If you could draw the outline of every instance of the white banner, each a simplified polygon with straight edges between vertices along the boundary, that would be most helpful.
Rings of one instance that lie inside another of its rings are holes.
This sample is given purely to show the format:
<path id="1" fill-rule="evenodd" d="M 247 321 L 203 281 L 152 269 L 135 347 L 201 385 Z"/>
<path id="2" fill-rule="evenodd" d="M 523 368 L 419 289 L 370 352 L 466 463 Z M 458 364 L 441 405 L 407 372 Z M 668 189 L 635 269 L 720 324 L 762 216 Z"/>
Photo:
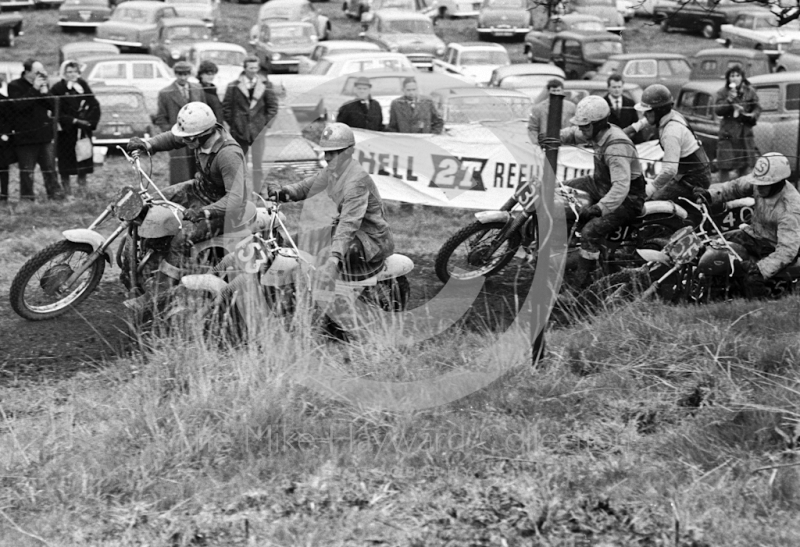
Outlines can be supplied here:
<path id="1" fill-rule="evenodd" d="M 540 147 L 531 144 L 524 124 L 493 125 L 488 123 L 454 127 L 442 135 L 386 133 L 356 130 L 356 157 L 375 181 L 383 199 L 443 207 L 474 209 L 497 209 L 512 195 L 517 185 L 526 180 L 543 177 L 544 154 Z M 593 151 L 589 148 L 565 146 L 559 150 L 557 177 L 561 182 L 593 172 Z M 652 141 L 636 146 L 647 176 L 652 177 L 660 168 L 659 161 L 663 154 L 656 141 Z"/>

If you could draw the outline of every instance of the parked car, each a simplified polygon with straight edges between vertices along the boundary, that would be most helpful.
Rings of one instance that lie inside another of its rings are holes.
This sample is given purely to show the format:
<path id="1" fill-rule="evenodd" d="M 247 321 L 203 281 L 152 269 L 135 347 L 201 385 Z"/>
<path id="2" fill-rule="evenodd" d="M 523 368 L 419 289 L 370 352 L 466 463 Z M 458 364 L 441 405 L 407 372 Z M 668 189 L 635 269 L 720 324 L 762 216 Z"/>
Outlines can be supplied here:
<path id="1" fill-rule="evenodd" d="M 263 5 L 259 10 L 258 21 L 275 21 L 306 22 L 311 23 L 314 27 L 319 40 L 327 40 L 330 36 L 332 29 L 331 23 L 327 16 L 322 15 L 312 3 L 307 0 L 271 0 Z"/>
<path id="2" fill-rule="evenodd" d="M 8 14 L 0 14 L 0 46 L 14 47 L 16 43 L 16 37 L 22 34 L 23 17 L 18 13 L 10 13 Z"/>
<path id="3" fill-rule="evenodd" d="M 798 115 L 800 111 L 800 72 L 783 72 L 781 73 L 760 75 L 748 78 L 758 95 L 762 111 L 757 123 L 753 128 L 756 147 L 762 152 L 780 152 L 792 159 L 793 177 L 797 176 L 797 161 Z M 716 158 L 719 129 L 719 120 L 714 111 L 716 93 L 723 86 L 721 81 L 691 81 L 684 85 L 677 97 L 676 107 L 686 118 L 702 142 L 707 153 L 712 160 Z"/>
<path id="4" fill-rule="evenodd" d="M 101 23 L 109 20 L 112 10 L 108 0 L 65 0 L 59 9 L 58 24 L 62 31 L 66 32 L 72 29 L 94 29 Z"/>
<path id="5" fill-rule="evenodd" d="M 131 54 L 127 55 L 106 55 L 87 58 L 81 61 L 82 69 L 82 77 L 90 83 L 101 82 L 107 85 L 124 85 L 136 87 L 143 92 L 148 113 L 155 115 L 157 111 L 157 99 L 159 91 L 174 81 L 174 76 L 170 67 L 165 64 L 163 60 L 155 56 L 143 54 Z"/>
<path id="6" fill-rule="evenodd" d="M 748 77 L 772 72 L 770 57 L 762 51 L 751 49 L 729 48 L 713 48 L 699 51 L 690 59 L 692 70 L 690 77 L 692 81 L 724 79 L 726 71 L 733 66 L 738 66 L 743 68 Z"/>
<path id="7" fill-rule="evenodd" d="M 0 10 L 7 9 L 29 9 L 34 8 L 36 4 L 35 0 L 0 0 Z"/>
<path id="8" fill-rule="evenodd" d="M 434 32 L 432 22 L 424 15 L 413 12 L 394 10 L 383 10 L 375 13 L 365 32 L 359 34 L 364 40 L 378 44 L 382 49 L 405 54 L 417 68 L 422 69 L 432 70 L 432 60 L 444 54 L 445 44 Z"/>
<path id="9" fill-rule="evenodd" d="M 674 2 L 662 2 L 655 6 L 653 12 L 653 19 L 659 23 L 662 31 L 667 32 L 674 28 L 680 28 L 690 32 L 698 32 L 708 39 L 714 39 L 718 38 L 721 26 L 730 23 L 743 11 L 751 11 L 755 9 L 752 3 L 729 0 L 681 0 Z M 769 9 L 762 10 L 769 13 Z"/>
<path id="10" fill-rule="evenodd" d="M 526 120 L 530 113 L 533 103 L 527 95 L 511 89 L 491 88 L 470 87 L 450 87 L 438 89 L 431 93 L 431 97 L 443 119 L 446 127 L 449 125 L 485 122 L 501 122 L 508 123 Z"/>
<path id="11" fill-rule="evenodd" d="M 524 36 L 532 29 L 531 18 L 526 0 L 483 0 L 478 17 L 477 32 L 483 40 L 486 36 L 495 37 L 501 37 Z"/>
<path id="12" fill-rule="evenodd" d="M 718 40 L 727 47 L 753 48 L 765 51 L 778 53 L 783 47 L 791 45 L 793 41 L 800 40 L 800 21 L 795 20 L 781 26 L 777 26 L 778 20 L 775 14 L 764 10 L 753 10 L 739 13 L 731 24 L 725 24 L 720 27 L 720 36 Z"/>
<path id="13" fill-rule="evenodd" d="M 552 44 L 557 33 L 567 31 L 587 34 L 605 32 L 605 26 L 602 20 L 596 16 L 573 13 L 558 17 L 553 17 L 548 20 L 544 28 L 528 32 L 524 39 L 524 53 L 530 62 L 550 62 Z"/>
<path id="14" fill-rule="evenodd" d="M 479 14 L 482 4 L 481 0 L 433 0 L 432 6 L 440 18 L 458 18 L 475 17 Z"/>
<path id="15" fill-rule="evenodd" d="M 561 68 L 548 64 L 532 63 L 530 64 L 515 64 L 498 68 L 493 71 L 487 87 L 498 87 L 517 90 L 531 97 L 538 95 L 541 90 L 545 88 L 548 81 L 554 78 L 565 79 L 565 73 Z"/>
<path id="16" fill-rule="evenodd" d="M 339 54 L 354 53 L 368 51 L 382 51 L 379 45 L 361 40 L 330 40 L 323 43 L 318 43 L 312 52 L 309 56 L 298 56 L 298 74 L 308 74 L 317 62 L 323 57 L 328 55 Z"/>
<path id="17" fill-rule="evenodd" d="M 624 22 L 628 22 L 635 14 L 636 6 L 638 2 L 633 0 L 615 0 L 618 13 L 623 17 Z"/>
<path id="18" fill-rule="evenodd" d="M 254 158 L 254 161 L 261 161 L 265 177 L 271 177 L 274 170 L 286 176 L 288 174 L 298 179 L 304 179 L 314 174 L 321 169 L 324 156 L 316 144 L 304 137 L 300 124 L 293 114 L 293 109 L 283 103 L 279 108 L 265 135 L 264 153 L 262 158 Z"/>
<path id="19" fill-rule="evenodd" d="M 462 44 L 454 43 L 449 44 L 442 59 L 434 59 L 433 64 L 433 71 L 449 74 L 463 79 L 473 84 L 485 85 L 489 82 L 492 72 L 497 68 L 511 64 L 507 49 L 500 45 L 472 42 Z"/>
<path id="20" fill-rule="evenodd" d="M 298 57 L 310 55 L 317 43 L 318 38 L 314 26 L 307 22 L 267 21 L 262 21 L 257 25 L 258 31 L 256 39 L 251 42 L 261 67 L 270 72 L 297 72 L 299 64 Z"/>
<path id="21" fill-rule="evenodd" d="M 568 80 L 563 83 L 565 98 L 576 104 L 585 97 L 592 95 L 605 96 L 609 90 L 606 82 L 590 80 Z M 643 91 L 639 85 L 626 82 L 623 86 L 623 95 L 634 101 L 636 103 L 640 102 Z M 533 97 L 533 103 L 537 104 L 549 98 L 549 91 L 546 89 L 542 89 L 538 96 Z"/>
<path id="22" fill-rule="evenodd" d="M 171 67 L 178 61 L 185 60 L 188 51 L 195 42 L 211 40 L 211 32 L 202 20 L 179 17 L 164 19 L 159 22 L 156 35 L 149 45 L 150 53 L 160 58 Z"/>
<path id="23" fill-rule="evenodd" d="M 220 18 L 220 0 L 166 0 L 169 4 L 173 5 L 178 14 L 178 16 L 203 20 L 205 24 L 208 28 L 213 30 L 217 28 Z"/>
<path id="24" fill-rule="evenodd" d="M 146 138 L 154 134 L 151 119 L 146 110 L 144 95 L 140 89 L 130 86 L 118 86 L 94 85 L 92 89 L 101 107 L 101 117 L 96 130 L 93 133 L 93 145 L 98 146 L 107 146 L 124 145 L 133 137 Z"/>
<path id="25" fill-rule="evenodd" d="M 623 54 L 624 50 L 622 38 L 616 34 L 606 32 L 587 34 L 571 32 L 561 32 L 556 35 L 553 41 L 550 54 L 550 62 L 563 69 L 568 79 L 579 79 L 591 74 L 599 69 L 613 55 Z"/>
<path id="26" fill-rule="evenodd" d="M 621 75 L 626 82 L 635 83 L 644 89 L 651 84 L 658 83 L 665 85 L 676 96 L 682 85 L 689 81 L 692 68 L 687 58 L 683 55 L 671 53 L 629 53 L 610 56 L 592 79 L 606 81 L 611 74 L 617 73 Z"/>
<path id="27" fill-rule="evenodd" d="M 116 45 L 87 41 L 80 41 L 63 44 L 59 49 L 58 61 L 60 65 L 67 60 L 72 60 L 79 61 L 85 58 L 100 55 L 116 55 L 120 54 L 120 50 Z"/>
<path id="28" fill-rule="evenodd" d="M 95 41 L 117 45 L 124 51 L 147 51 L 157 32 L 159 22 L 164 19 L 178 16 L 174 6 L 161 2 L 149 0 L 130 0 L 117 6 L 108 21 L 101 23 L 97 26 Z"/>
<path id="29" fill-rule="evenodd" d="M 625 21 L 623 15 L 620 14 L 617 8 L 617 0 L 570 0 L 569 5 L 571 10 L 577 13 L 596 16 L 600 18 L 605 25 L 605 30 L 608 32 L 621 33 L 625 27 Z"/>
<path id="30" fill-rule="evenodd" d="M 243 70 L 243 63 L 248 54 L 244 47 L 233 43 L 211 41 L 207 42 L 198 42 L 192 45 L 185 58 L 193 67 L 195 76 L 200 65 L 204 61 L 210 61 L 216 64 L 218 71 L 213 81 L 221 98 L 224 96 L 227 85 L 240 76 Z"/>
<path id="31" fill-rule="evenodd" d="M 372 70 L 391 71 L 414 71 L 415 67 L 407 57 L 401 53 L 380 51 L 376 52 L 352 53 L 330 55 L 322 58 L 311 71 L 310 75 L 334 78 L 347 74 Z"/>
<path id="32" fill-rule="evenodd" d="M 358 0 L 351 3 L 351 10 L 354 6 L 357 12 L 353 14 L 345 12 L 363 23 L 367 23 L 371 20 L 373 12 L 387 9 L 397 9 L 407 11 L 413 11 L 425 14 L 429 17 L 436 17 L 437 11 L 433 9 L 427 0 Z"/>

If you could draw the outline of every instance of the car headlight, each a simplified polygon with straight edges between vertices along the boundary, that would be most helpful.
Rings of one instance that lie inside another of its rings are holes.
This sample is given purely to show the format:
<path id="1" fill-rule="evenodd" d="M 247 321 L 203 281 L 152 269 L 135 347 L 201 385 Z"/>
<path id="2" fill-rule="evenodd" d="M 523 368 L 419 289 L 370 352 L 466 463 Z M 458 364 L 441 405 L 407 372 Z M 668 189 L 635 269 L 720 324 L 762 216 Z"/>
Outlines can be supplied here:
<path id="1" fill-rule="evenodd" d="M 178 50 L 172 50 L 171 53 L 171 57 L 176 60 L 180 58 L 181 56 L 181 52 Z"/>
<path id="2" fill-rule="evenodd" d="M 398 45 L 394 44 L 393 44 L 389 46 L 389 50 L 392 52 L 397 52 L 399 48 Z"/>
<path id="3" fill-rule="evenodd" d="M 274 53 L 271 55 L 271 59 L 275 61 L 279 60 L 281 58 L 281 54 L 279 53 Z"/>
<path id="4" fill-rule="evenodd" d="M 436 48 L 436 55 L 440 56 L 444 54 L 445 50 L 446 49 L 442 46 L 440 46 Z"/>

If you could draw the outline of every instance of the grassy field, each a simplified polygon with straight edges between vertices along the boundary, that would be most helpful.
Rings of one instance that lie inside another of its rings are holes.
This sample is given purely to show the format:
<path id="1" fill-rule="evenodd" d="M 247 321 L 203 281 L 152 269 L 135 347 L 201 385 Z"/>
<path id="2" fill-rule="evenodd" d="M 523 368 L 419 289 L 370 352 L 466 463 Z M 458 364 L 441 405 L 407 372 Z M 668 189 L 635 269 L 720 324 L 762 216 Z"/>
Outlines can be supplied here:
<path id="1" fill-rule="evenodd" d="M 0 217 L 0 426 L 0 545 L 5 546 L 294 546 L 351 545 L 468 546 L 800 546 L 800 400 L 798 296 L 775 302 L 730 302 L 690 308 L 640 303 L 603 313 L 566 329 L 550 329 L 546 356 L 535 366 L 510 343 L 497 345 L 502 334 L 479 305 L 471 312 L 486 322 L 460 323 L 429 340 L 413 343 L 401 322 L 377 322 L 369 333 L 344 346 L 318 337 L 302 313 L 289 325 L 267 317 L 245 346 L 229 347 L 205 339 L 195 325 L 176 334 L 143 340 L 139 351 L 76 368 L 74 373 L 25 376 L 13 362 L 10 335 L 31 332 L 33 326 L 14 317 L 5 300 L 13 274 L 36 251 L 59 237 L 62 229 L 88 225 L 116 189 L 130 181 L 124 162 L 114 155 L 91 177 L 88 197 L 65 204 L 13 204 Z M 413 217 L 392 208 L 390 215 L 399 250 L 421 258 L 412 278 L 417 303 L 441 287 L 423 266 L 445 237 L 465 223 L 465 213 L 426 209 Z M 387 399 L 396 386 L 423 391 L 444 374 L 482 373 L 498 376 L 489 386 L 456 401 L 426 409 L 401 411 L 378 410 L 358 401 Z M 30 12 L 25 35 L 8 54 L 21 59 L 33 53 L 54 68 L 56 44 L 86 36 L 57 34 L 54 11 Z M 629 49 L 683 45 L 687 51 L 709 45 L 700 38 L 661 34 L 643 21 L 634 21 Z M 227 22 L 221 38 L 241 40 L 258 6 L 222 4 Z M 337 372 L 365 382 L 332 396 L 319 386 Z M 316 4 L 331 14 L 337 39 L 358 29 L 332 4 Z M 452 39 L 475 39 L 472 22 L 444 22 L 438 29 Z M 166 160 L 156 157 L 154 179 L 166 176 Z M 497 278 L 486 285 L 489 293 L 503 282 Z M 523 336 L 510 327 L 506 336 Z M 507 44 L 519 56 L 519 44 Z"/>

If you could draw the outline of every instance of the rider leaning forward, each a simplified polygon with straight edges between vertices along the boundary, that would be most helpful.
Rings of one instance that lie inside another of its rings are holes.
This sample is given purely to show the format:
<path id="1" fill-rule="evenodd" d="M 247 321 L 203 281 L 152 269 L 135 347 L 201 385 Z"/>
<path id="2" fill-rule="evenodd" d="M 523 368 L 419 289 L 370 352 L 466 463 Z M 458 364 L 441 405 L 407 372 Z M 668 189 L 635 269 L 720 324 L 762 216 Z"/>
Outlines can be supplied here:
<path id="1" fill-rule="evenodd" d="M 694 191 L 695 197 L 708 203 L 717 203 L 752 196 L 755 202 L 750 226 L 724 234 L 727 241 L 743 246 L 748 256 L 743 265 L 746 277 L 745 283 L 752 297 L 764 297 L 769 293 L 765 281 L 796 260 L 800 251 L 800 192 L 786 179 L 792 174 L 788 159 L 780 153 L 767 153 L 758 159 L 751 174 L 714 186 L 709 190 L 699 188 Z"/>
<path id="2" fill-rule="evenodd" d="M 652 84 L 644 90 L 641 101 L 633 107 L 638 111 L 644 113 L 644 118 L 624 129 L 625 134 L 632 138 L 639 131 L 648 125 L 657 127 L 658 141 L 663 151 L 662 168 L 652 183 L 656 190 L 648 199 L 674 201 L 681 197 L 692 200 L 694 188 L 708 189 L 711 182 L 709 161 L 700 141 L 691 129 L 683 116 L 672 108 L 674 103 L 672 95 L 668 88 L 660 84 Z"/>
<path id="3" fill-rule="evenodd" d="M 574 126 L 561 130 L 560 141 L 550 142 L 545 139 L 547 145 L 592 143 L 594 150 L 594 170 L 593 174 L 566 181 L 565 185 L 588 192 L 594 204 L 580 211 L 579 225 L 582 223 L 580 260 L 575 279 L 576 287 L 582 288 L 588 285 L 600 254 L 601 245 L 606 237 L 641 214 L 645 200 L 646 184 L 635 146 L 629 137 L 617 126 L 609 124 L 610 106 L 601 96 L 588 96 L 578 103 L 574 117 L 570 121 Z"/>
<path id="4" fill-rule="evenodd" d="M 173 238 L 166 262 L 162 261 L 159 271 L 159 282 L 174 284 L 181 276 L 181 268 L 190 254 L 192 245 L 220 234 L 225 230 L 237 230 L 247 224 L 256 211 L 251 199 L 252 188 L 247 176 L 245 159 L 241 148 L 226 129 L 218 123 L 213 111 L 207 104 L 199 102 L 190 102 L 181 108 L 177 116 L 177 122 L 170 130 L 146 140 L 135 137 L 128 142 L 127 149 L 130 153 L 145 151 L 151 153 L 187 147 L 193 151 L 198 169 L 194 179 L 165 188 L 163 192 L 166 199 L 185 207 L 182 232 Z"/>

